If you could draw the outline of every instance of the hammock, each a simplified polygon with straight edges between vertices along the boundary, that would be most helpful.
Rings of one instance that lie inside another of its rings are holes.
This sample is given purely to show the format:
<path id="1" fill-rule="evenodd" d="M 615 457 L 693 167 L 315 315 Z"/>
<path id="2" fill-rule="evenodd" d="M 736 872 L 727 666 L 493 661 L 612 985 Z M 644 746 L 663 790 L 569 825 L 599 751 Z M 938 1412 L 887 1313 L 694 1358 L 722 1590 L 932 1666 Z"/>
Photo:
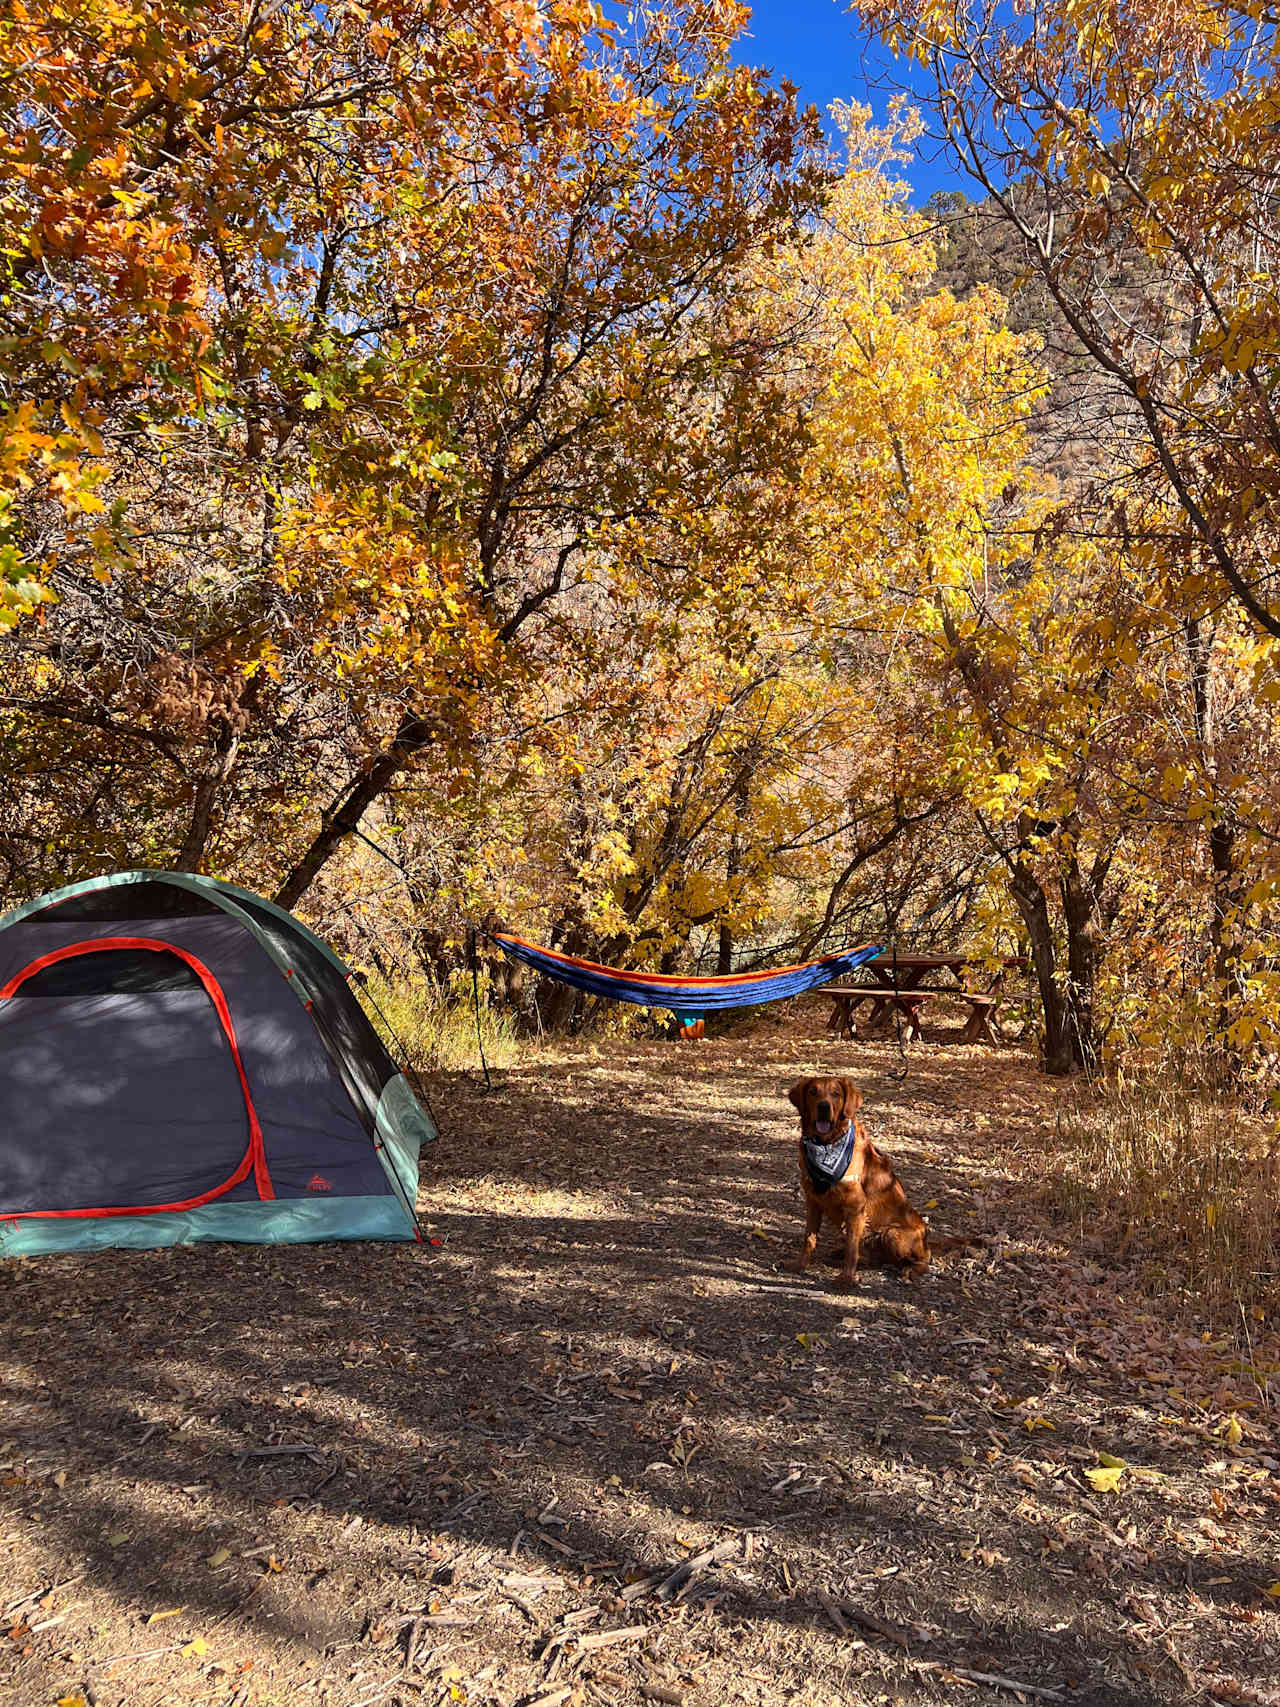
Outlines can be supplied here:
<path id="1" fill-rule="evenodd" d="M 510 958 L 588 994 L 640 1005 L 666 1007 L 682 1015 L 696 1016 L 706 1011 L 758 1004 L 794 996 L 849 973 L 882 952 L 878 945 L 866 945 L 796 966 L 715 977 L 695 977 L 620 970 L 534 946 L 508 934 L 490 933 L 491 939 Z"/>

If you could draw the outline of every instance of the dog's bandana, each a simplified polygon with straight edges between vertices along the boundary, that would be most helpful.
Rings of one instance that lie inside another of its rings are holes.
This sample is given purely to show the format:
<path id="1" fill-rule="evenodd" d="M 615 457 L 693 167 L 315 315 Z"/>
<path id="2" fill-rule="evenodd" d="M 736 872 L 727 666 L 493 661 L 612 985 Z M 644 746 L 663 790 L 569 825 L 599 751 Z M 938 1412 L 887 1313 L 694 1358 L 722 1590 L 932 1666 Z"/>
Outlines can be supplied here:
<path id="1" fill-rule="evenodd" d="M 820 1143 L 806 1137 L 803 1141 L 805 1167 L 816 1191 L 823 1194 L 843 1178 L 850 1165 L 857 1134 L 856 1123 L 851 1121 L 844 1136 L 826 1144 Z"/>

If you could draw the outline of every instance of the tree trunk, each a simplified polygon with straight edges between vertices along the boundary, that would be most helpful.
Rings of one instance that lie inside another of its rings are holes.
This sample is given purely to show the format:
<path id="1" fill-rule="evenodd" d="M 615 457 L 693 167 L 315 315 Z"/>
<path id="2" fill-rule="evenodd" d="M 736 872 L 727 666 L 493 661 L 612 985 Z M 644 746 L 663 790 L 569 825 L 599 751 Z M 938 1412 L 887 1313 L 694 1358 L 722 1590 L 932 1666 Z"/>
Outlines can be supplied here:
<path id="1" fill-rule="evenodd" d="M 1042 887 L 1028 868 L 1018 861 L 1011 879 L 1011 892 L 1028 933 L 1044 1021 L 1043 1067 L 1051 1074 L 1065 1076 L 1086 1066 L 1079 1045 L 1079 1035 L 1075 1016 L 1059 983 L 1056 952 L 1047 897 Z"/>
<path id="2" fill-rule="evenodd" d="M 1216 999 L 1215 1034 L 1226 1078 L 1238 1077 L 1242 1067 L 1240 1051 L 1227 1042 L 1227 1033 L 1232 1022 L 1231 997 L 1237 975 L 1234 965 L 1239 946 L 1241 883 L 1236 864 L 1236 836 L 1230 804 L 1224 801 L 1220 787 L 1212 683 L 1212 657 L 1215 633 L 1192 620 L 1185 627 L 1189 663 L 1193 724 L 1204 774 L 1211 792 L 1208 840 L 1211 875 L 1209 954 Z"/>
<path id="3" fill-rule="evenodd" d="M 1061 886 L 1067 941 L 1068 971 L 1066 1006 L 1077 1064 L 1087 1070 L 1094 1070 L 1098 1059 L 1098 1044 L 1094 1007 L 1097 973 L 1101 957 L 1101 935 L 1098 916 L 1099 897 L 1093 883 L 1083 877 L 1074 852 L 1067 863 Z"/>
<path id="4" fill-rule="evenodd" d="M 197 782 L 189 826 L 181 846 L 175 857 L 174 870 L 198 872 L 201 868 L 212 825 L 213 815 L 219 794 L 234 769 L 239 747 L 239 734 L 224 720 L 210 759 Z"/>
<path id="5" fill-rule="evenodd" d="M 368 758 L 357 774 L 322 814 L 321 826 L 304 854 L 289 871 L 273 898 L 278 906 L 292 910 L 338 847 L 357 829 L 365 812 L 387 789 L 395 778 L 435 740 L 436 726 L 421 715 L 407 714 L 402 721 L 391 744 Z"/>

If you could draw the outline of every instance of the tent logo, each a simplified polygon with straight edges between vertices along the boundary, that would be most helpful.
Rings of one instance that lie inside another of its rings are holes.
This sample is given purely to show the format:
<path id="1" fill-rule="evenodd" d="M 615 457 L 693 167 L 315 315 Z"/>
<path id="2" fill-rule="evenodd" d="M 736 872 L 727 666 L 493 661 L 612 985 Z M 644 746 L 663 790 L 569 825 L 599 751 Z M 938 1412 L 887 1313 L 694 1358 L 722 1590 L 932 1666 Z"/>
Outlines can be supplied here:
<path id="1" fill-rule="evenodd" d="M 333 1183 L 316 1172 L 307 1184 L 307 1190 L 315 1192 L 330 1191 Z"/>

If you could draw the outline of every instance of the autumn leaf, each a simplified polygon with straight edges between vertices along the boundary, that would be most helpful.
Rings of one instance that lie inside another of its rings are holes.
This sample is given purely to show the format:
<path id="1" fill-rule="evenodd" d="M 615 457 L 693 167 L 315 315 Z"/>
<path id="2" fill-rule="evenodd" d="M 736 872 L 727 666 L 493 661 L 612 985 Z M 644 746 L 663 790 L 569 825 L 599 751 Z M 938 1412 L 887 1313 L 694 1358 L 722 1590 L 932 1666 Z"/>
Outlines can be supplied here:
<path id="1" fill-rule="evenodd" d="M 1122 1466 L 1103 1466 L 1095 1468 L 1085 1469 L 1084 1474 L 1096 1492 L 1114 1493 L 1118 1491 L 1121 1480 L 1125 1472 Z"/>

